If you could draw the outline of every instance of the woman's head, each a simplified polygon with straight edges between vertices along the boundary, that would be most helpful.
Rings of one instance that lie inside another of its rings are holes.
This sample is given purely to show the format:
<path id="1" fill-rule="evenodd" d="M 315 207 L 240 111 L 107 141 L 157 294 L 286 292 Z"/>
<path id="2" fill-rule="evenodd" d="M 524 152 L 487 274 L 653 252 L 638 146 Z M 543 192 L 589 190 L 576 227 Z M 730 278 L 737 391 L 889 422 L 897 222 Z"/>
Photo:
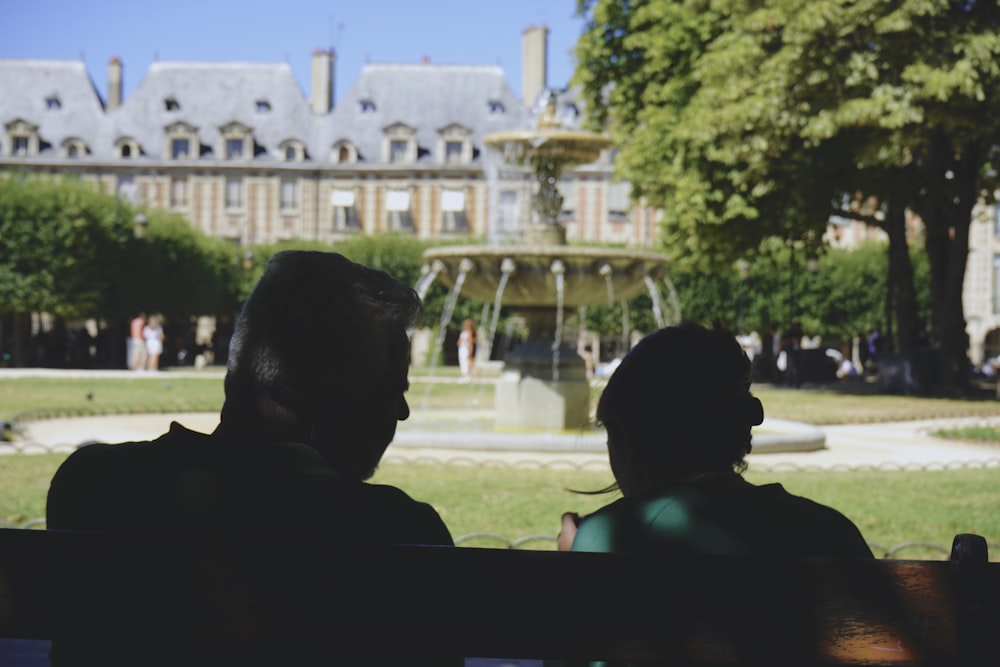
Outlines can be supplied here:
<path id="1" fill-rule="evenodd" d="M 619 486 L 627 496 L 672 482 L 685 480 L 704 473 L 745 469 L 745 457 L 751 449 L 750 428 L 763 422 L 763 411 L 760 402 L 750 394 L 750 362 L 731 333 L 720 329 L 710 330 L 694 324 L 684 324 L 660 330 L 644 338 L 629 352 L 613 374 L 598 403 L 597 418 L 607 429 L 610 460 Z"/>

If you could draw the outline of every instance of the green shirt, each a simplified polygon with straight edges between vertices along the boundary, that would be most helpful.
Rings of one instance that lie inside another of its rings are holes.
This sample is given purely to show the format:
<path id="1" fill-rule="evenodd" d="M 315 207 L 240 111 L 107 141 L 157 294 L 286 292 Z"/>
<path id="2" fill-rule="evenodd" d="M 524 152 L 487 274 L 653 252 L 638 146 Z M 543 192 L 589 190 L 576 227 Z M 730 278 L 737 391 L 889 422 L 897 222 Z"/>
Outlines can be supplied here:
<path id="1" fill-rule="evenodd" d="M 604 507 L 582 521 L 572 547 L 573 551 L 606 552 L 660 552 L 680 554 L 713 554 L 853 558 L 872 558 L 872 553 L 856 526 L 840 512 L 810 500 L 790 494 L 779 484 L 752 485 L 736 474 L 706 476 L 694 482 L 674 485 L 654 494 L 623 498 Z"/>

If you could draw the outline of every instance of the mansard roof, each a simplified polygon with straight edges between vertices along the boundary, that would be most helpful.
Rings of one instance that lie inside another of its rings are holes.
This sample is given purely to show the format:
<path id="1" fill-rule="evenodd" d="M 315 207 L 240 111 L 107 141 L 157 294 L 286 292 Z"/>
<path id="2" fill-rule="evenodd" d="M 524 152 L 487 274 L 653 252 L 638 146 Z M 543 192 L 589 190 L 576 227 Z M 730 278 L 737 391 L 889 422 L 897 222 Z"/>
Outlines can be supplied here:
<path id="1" fill-rule="evenodd" d="M 235 122 L 250 128 L 256 142 L 265 152 L 256 159 L 275 159 L 280 143 L 291 138 L 309 144 L 312 119 L 308 104 L 294 77 L 291 67 L 286 63 L 204 62 L 154 62 L 140 83 L 119 109 L 108 114 L 117 136 L 132 136 L 139 141 L 147 155 L 158 156 L 162 153 L 165 127 L 180 121 L 198 127 L 199 141 L 214 151 L 218 143 L 221 128 Z"/>
<path id="2" fill-rule="evenodd" d="M 468 129 L 474 146 L 481 150 L 483 137 L 494 132 L 530 126 L 531 115 L 511 88 L 500 66 L 441 65 L 425 64 L 368 64 L 328 117 L 322 121 L 315 137 L 320 147 L 327 150 L 339 140 L 347 139 L 356 146 L 364 162 L 379 162 L 385 128 L 402 123 L 415 129 L 418 148 L 428 150 L 433 160 L 441 128 L 456 124 Z"/>
<path id="3" fill-rule="evenodd" d="M 101 140 L 103 105 L 83 61 L 19 59 L 0 59 L 0 128 L 18 119 L 36 126 L 43 145 L 43 153 L 57 150 L 67 138 L 78 138 L 85 142 L 93 152 Z"/>
<path id="4" fill-rule="evenodd" d="M 38 127 L 43 156 L 50 150 L 54 156 L 67 138 L 75 137 L 87 143 L 92 160 L 118 160 L 115 147 L 125 138 L 138 142 L 146 159 L 161 160 L 168 128 L 182 123 L 197 129 L 203 159 L 215 159 L 222 128 L 237 123 L 248 128 L 262 151 L 254 156 L 255 161 L 279 160 L 280 146 L 291 139 L 304 145 L 309 158 L 321 164 L 329 161 L 332 148 L 339 142 L 352 143 L 364 163 L 380 163 L 386 127 L 402 124 L 413 129 L 421 160 L 435 161 L 441 132 L 450 128 L 465 128 L 475 149 L 482 150 L 485 135 L 533 125 L 533 114 L 517 97 L 499 66 L 414 64 L 368 64 L 333 110 L 326 114 L 314 114 L 288 63 L 208 62 L 157 61 L 152 64 L 138 85 L 116 110 L 107 111 L 82 61 L 0 59 L 0 127 L 19 119 Z"/>

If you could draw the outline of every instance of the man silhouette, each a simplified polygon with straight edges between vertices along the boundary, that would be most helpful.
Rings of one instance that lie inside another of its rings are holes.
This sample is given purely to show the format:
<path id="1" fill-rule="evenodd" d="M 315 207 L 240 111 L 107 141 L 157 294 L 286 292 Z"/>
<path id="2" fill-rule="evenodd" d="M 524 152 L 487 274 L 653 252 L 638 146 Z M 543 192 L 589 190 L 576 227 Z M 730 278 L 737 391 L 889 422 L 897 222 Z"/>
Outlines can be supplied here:
<path id="1" fill-rule="evenodd" d="M 373 544 L 453 545 L 450 533 L 434 509 L 393 487 L 363 483 L 372 475 L 395 433 L 396 423 L 410 415 L 404 393 L 408 387 L 409 345 L 407 332 L 421 309 L 417 293 L 383 272 L 362 266 L 334 253 L 287 251 L 275 254 L 245 304 L 234 328 L 225 381 L 225 399 L 217 429 L 211 434 L 196 433 L 174 422 L 167 433 L 150 442 L 87 445 L 74 452 L 55 473 L 48 495 L 47 527 L 135 534 L 182 534 L 217 538 L 258 533 L 264 529 L 293 546 L 296 536 L 326 534 L 344 545 Z M 56 642 L 53 664 L 84 663 L 96 656 Z"/>

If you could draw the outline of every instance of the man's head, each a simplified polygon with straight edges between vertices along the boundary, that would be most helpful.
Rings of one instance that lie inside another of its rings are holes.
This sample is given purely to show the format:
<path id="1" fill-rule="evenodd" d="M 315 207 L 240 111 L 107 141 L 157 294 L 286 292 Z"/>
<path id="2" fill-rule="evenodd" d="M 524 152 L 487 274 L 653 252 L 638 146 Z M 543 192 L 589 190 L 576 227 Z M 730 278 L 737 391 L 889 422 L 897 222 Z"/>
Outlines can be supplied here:
<path id="1" fill-rule="evenodd" d="M 720 329 L 709 330 L 695 324 L 684 324 L 659 330 L 642 339 L 625 357 L 612 376 L 598 403 L 597 416 L 608 432 L 609 456 L 620 488 L 628 495 L 670 481 L 680 481 L 700 474 L 742 469 L 751 447 L 750 429 L 764 420 L 761 403 L 749 393 L 751 363 L 731 333 Z"/>
<path id="2" fill-rule="evenodd" d="M 383 272 L 353 262 L 336 253 L 285 251 L 273 256 L 238 317 L 231 342 L 226 381 L 226 402 L 222 415 L 223 427 L 239 427 L 243 421 L 265 429 L 271 438 L 309 442 L 342 473 L 363 479 L 371 475 L 394 434 L 397 420 L 408 417 L 408 408 L 402 393 L 407 389 L 408 351 L 407 328 L 413 324 L 421 309 L 417 293 Z"/>

